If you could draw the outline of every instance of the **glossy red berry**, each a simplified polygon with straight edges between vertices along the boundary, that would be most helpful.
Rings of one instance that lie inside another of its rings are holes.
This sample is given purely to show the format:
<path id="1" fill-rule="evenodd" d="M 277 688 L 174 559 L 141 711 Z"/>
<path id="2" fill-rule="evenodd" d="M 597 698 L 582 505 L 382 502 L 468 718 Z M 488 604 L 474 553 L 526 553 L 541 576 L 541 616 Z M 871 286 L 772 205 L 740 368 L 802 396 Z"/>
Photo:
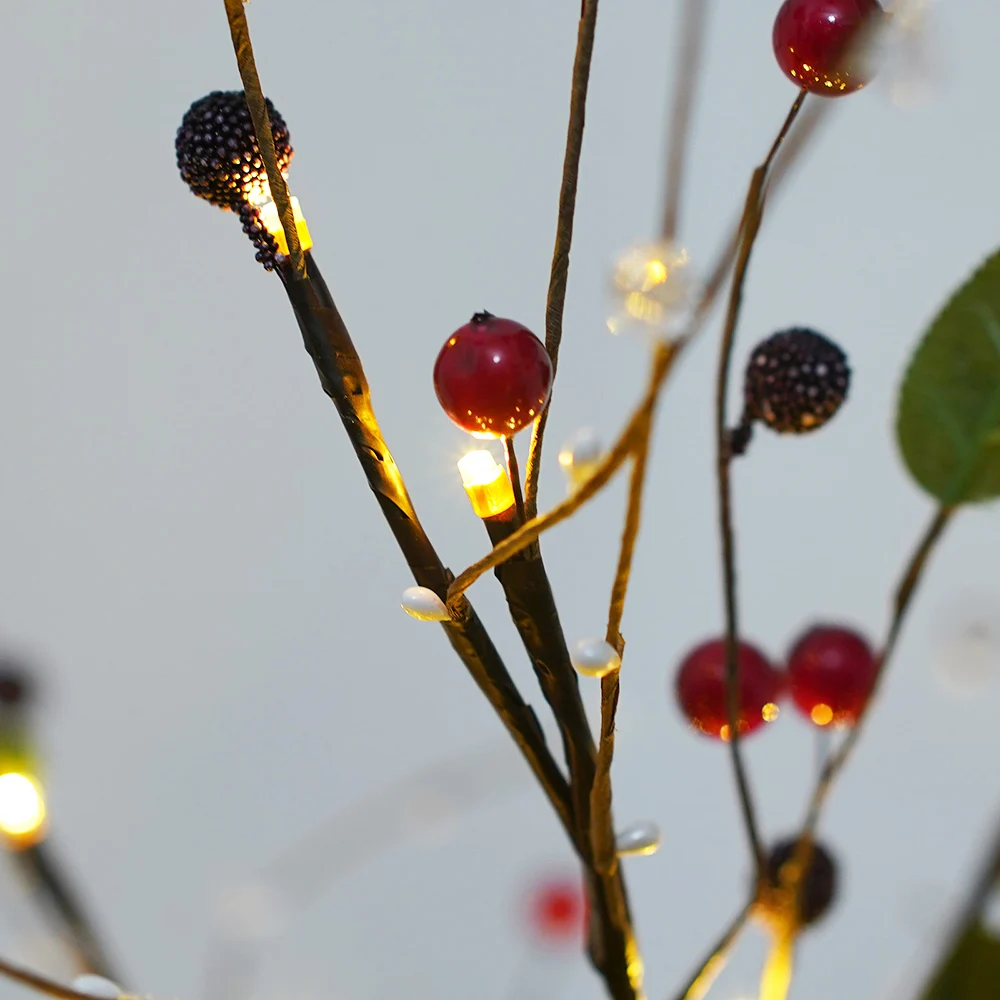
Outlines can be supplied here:
<path id="1" fill-rule="evenodd" d="M 539 414 L 549 398 L 553 374 L 552 364 L 544 345 L 526 327 L 512 320 L 498 318 L 487 312 L 475 314 L 469 323 L 455 331 L 441 349 L 434 367 L 434 384 L 438 399 L 450 419 L 465 431 L 488 437 L 507 437 L 529 425 Z"/>
<path id="2" fill-rule="evenodd" d="M 871 41 L 861 32 L 875 29 L 883 16 L 882 8 L 876 0 L 786 0 L 779 11 L 774 24 L 772 40 L 776 59 L 783 72 L 797 85 L 812 93 L 828 96 L 838 96 L 859 90 L 870 81 L 872 74 L 869 50 Z"/>
<path id="3" fill-rule="evenodd" d="M 840 626 L 815 626 L 801 636 L 790 651 L 787 665 L 791 695 L 796 707 L 817 726 L 850 726 L 856 722 L 869 697 L 877 670 L 876 657 L 867 641 L 856 632 Z"/>
<path id="4" fill-rule="evenodd" d="M 575 944 L 583 936 L 588 916 L 586 896 L 581 881 L 568 878 L 551 878 L 534 889 L 528 900 L 528 919 L 533 938 L 546 945 Z"/>
<path id="5" fill-rule="evenodd" d="M 697 730 L 708 736 L 728 741 L 729 731 L 726 690 L 726 644 L 723 638 L 703 643 L 689 652 L 680 665 L 676 679 L 676 695 L 682 712 Z M 740 682 L 740 706 L 739 731 L 741 736 L 751 733 L 779 716 L 778 702 L 783 692 L 784 680 L 781 673 L 775 669 L 761 651 L 749 643 L 741 642 L 738 647 Z"/>

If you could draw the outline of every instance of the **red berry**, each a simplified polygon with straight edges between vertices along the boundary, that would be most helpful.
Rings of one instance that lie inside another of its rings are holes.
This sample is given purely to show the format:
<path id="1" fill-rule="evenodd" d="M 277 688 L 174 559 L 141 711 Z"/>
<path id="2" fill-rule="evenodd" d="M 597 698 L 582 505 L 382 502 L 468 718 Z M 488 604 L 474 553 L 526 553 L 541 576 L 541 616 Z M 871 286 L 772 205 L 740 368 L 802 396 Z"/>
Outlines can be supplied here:
<path id="1" fill-rule="evenodd" d="M 788 673 L 792 698 L 799 710 L 816 725 L 850 726 L 856 722 L 869 697 L 877 669 L 876 657 L 865 639 L 851 629 L 835 626 L 816 626 L 805 633 L 794 645 L 788 657 Z"/>
<path id="2" fill-rule="evenodd" d="M 883 18 L 882 8 L 876 0 L 786 0 L 778 12 L 773 29 L 773 47 L 779 67 L 794 83 L 810 92 L 827 96 L 838 96 L 859 90 L 871 80 L 872 68 L 869 64 L 869 46 L 859 31 L 872 18 Z"/>
<path id="3" fill-rule="evenodd" d="M 434 369 L 434 384 L 439 401 L 450 419 L 465 431 L 489 437 L 504 437 L 512 435 L 528 425 L 537 417 L 548 400 L 553 376 L 552 363 L 544 346 L 524 325 L 483 312 L 475 314 L 469 323 L 455 331 L 440 351 Z"/>
<path id="4" fill-rule="evenodd" d="M 726 644 L 723 638 L 703 643 L 688 653 L 679 668 L 676 680 L 676 695 L 682 711 L 696 729 L 708 736 L 728 741 L 729 731 L 726 689 Z M 776 719 L 779 713 L 777 704 L 783 692 L 784 678 L 769 662 L 761 651 L 749 643 L 741 642 L 738 646 L 740 701 L 739 730 L 741 737 Z"/>
<path id="5" fill-rule="evenodd" d="M 554 878 L 544 883 L 532 892 L 529 901 L 529 919 L 533 937 L 545 944 L 556 945 L 573 943 L 582 937 L 588 916 L 586 896 L 580 881 L 567 878 Z"/>

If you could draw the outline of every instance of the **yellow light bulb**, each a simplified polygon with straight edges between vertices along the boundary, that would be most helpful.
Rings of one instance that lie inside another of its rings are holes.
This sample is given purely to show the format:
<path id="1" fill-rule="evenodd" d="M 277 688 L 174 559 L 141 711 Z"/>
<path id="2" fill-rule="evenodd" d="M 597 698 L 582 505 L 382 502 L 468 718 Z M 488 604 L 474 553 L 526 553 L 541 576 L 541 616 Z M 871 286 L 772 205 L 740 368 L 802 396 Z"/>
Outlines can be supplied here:
<path id="1" fill-rule="evenodd" d="M 14 772 L 0 775 L 0 832 L 14 838 L 29 839 L 40 832 L 45 822 L 46 810 L 41 788 L 34 779 L 26 775 Z"/>
<path id="2" fill-rule="evenodd" d="M 260 222 L 275 239 L 278 244 L 279 251 L 287 256 L 289 252 L 286 238 L 281 223 L 276 203 L 267 196 L 265 199 L 251 202 L 258 210 Z M 302 251 L 308 251 L 313 245 L 308 227 L 297 198 L 292 196 L 290 201 Z"/>
<path id="3" fill-rule="evenodd" d="M 481 518 L 494 517 L 512 508 L 515 502 L 511 483 L 504 468 L 499 465 L 488 450 L 480 449 L 468 452 L 457 464 L 466 491 L 476 515 Z"/>
<path id="4" fill-rule="evenodd" d="M 813 707 L 810 713 L 810 717 L 814 724 L 818 726 L 826 726 L 833 720 L 834 714 L 831 708 L 824 703 L 819 703 Z"/>

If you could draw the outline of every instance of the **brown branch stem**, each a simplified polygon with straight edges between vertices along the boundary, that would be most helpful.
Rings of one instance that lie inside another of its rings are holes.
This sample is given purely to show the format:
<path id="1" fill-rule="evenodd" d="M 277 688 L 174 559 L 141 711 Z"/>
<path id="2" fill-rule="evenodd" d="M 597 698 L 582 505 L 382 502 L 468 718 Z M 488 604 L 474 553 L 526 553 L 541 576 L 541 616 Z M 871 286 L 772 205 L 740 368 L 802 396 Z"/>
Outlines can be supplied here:
<path id="1" fill-rule="evenodd" d="M 305 259 L 301 248 L 287 184 L 278 165 L 269 115 L 255 62 L 243 0 L 224 0 L 232 40 L 247 102 L 267 176 L 271 195 L 275 202 L 288 247 L 293 274 L 301 278 L 305 277 Z"/>
<path id="2" fill-rule="evenodd" d="M 810 841 L 816 829 L 825 802 L 837 777 L 847 763 L 859 740 L 885 673 L 896 647 L 913 599 L 930 558 L 957 508 L 942 506 L 937 510 L 919 539 L 903 571 L 895 592 L 892 614 L 886 636 L 878 657 L 878 666 L 871 693 L 857 721 L 836 751 L 829 756 L 821 772 L 809 804 L 801 834 L 800 851 L 803 843 Z"/>
<path id="3" fill-rule="evenodd" d="M 695 972 L 676 995 L 676 1000 L 702 1000 L 726 965 L 730 951 L 745 927 L 753 910 L 752 900 L 740 912 L 730 924 L 697 967 Z"/>
<path id="4" fill-rule="evenodd" d="M 690 127 L 699 74 L 698 68 L 703 56 L 706 18 L 709 0 L 684 0 L 677 50 L 678 60 L 673 84 L 674 100 L 671 106 L 663 213 L 661 235 L 665 241 L 674 241 L 679 224 L 681 196 L 690 137 Z"/>
<path id="5" fill-rule="evenodd" d="M 613 671 L 601 679 L 601 718 L 595 776 L 591 794 L 591 840 L 595 866 L 600 871 L 614 872 L 617 862 L 612 805 L 611 769 L 614 755 L 616 713 L 620 694 L 620 669 Z M 615 577 L 612 588 L 605 639 L 623 656 L 625 643 L 620 629 L 637 538 L 641 524 L 643 493 L 650 445 L 653 411 L 651 406 L 645 413 L 635 436 L 626 514 Z M 659 356 L 673 352 L 664 345 L 658 345 L 655 350 Z M 653 370 L 659 367 L 654 359 Z"/>
<path id="6" fill-rule="evenodd" d="M 307 254 L 308 276 L 300 279 L 284 265 L 278 271 L 325 392 L 333 401 L 379 506 L 417 583 L 445 597 L 451 578 L 421 526 L 400 474 L 382 435 L 371 402 L 367 381 L 356 350 L 311 252 Z M 568 782 L 550 752 L 532 708 L 524 702 L 491 639 L 469 603 L 462 600 L 451 604 L 452 619 L 443 625 L 449 641 L 519 747 L 577 849 L 583 851 L 576 827 Z"/>
<path id="7" fill-rule="evenodd" d="M 26 969 L 9 962 L 5 959 L 0 959 L 0 975 L 11 981 L 18 983 L 36 991 L 61 1000 L 94 1000 L 91 994 L 84 993 L 68 987 L 32 970 Z"/>
<path id="8" fill-rule="evenodd" d="M 69 938 L 69 942 L 82 968 L 87 971 L 121 983 L 121 979 L 112 962 L 103 943 L 64 870 L 57 859 L 50 840 L 44 840 L 12 853 L 13 859 L 27 881 L 40 889 L 45 902 L 54 912 Z"/>
<path id="9" fill-rule="evenodd" d="M 716 465 L 726 630 L 726 683 L 729 748 L 747 837 L 757 871 L 764 871 L 765 858 L 747 773 L 741 752 L 739 724 L 740 705 L 739 632 L 735 535 L 733 521 L 730 474 L 731 460 L 727 414 L 727 402 L 732 353 L 742 302 L 743 289 L 754 245 L 763 216 L 765 187 L 770 168 L 804 101 L 806 91 L 800 91 L 764 161 L 754 170 L 747 193 L 741 225 L 741 236 L 731 284 L 727 313 L 720 345 L 716 382 L 715 410 Z"/>
<path id="10" fill-rule="evenodd" d="M 586 106 L 598 11 L 598 0 L 582 0 L 578 29 L 577 44 L 572 73 L 570 108 L 562 177 L 559 197 L 556 234 L 547 296 L 545 325 L 546 329 L 545 344 L 556 372 L 562 335 L 564 310 L 585 122 Z M 537 496 L 542 444 L 550 401 L 533 425 L 525 476 L 525 504 L 527 516 L 533 518 L 537 510 Z"/>

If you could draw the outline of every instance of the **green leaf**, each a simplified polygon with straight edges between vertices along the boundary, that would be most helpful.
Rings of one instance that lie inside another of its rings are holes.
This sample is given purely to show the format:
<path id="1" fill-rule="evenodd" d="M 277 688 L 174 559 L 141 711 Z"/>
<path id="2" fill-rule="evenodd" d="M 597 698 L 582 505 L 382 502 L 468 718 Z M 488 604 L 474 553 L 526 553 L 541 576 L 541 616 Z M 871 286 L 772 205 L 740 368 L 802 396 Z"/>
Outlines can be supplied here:
<path id="1" fill-rule="evenodd" d="M 898 403 L 897 436 L 902 456 L 912 476 L 928 492 L 946 506 L 1000 497 L 1000 254 L 999 250 L 961 287 L 934 320 L 918 348 L 905 375 Z"/>
<path id="2" fill-rule="evenodd" d="M 947 957 L 922 996 L 920 1000 L 996 1000 L 1000 993 L 1000 939 L 991 935 L 975 924 L 959 941 L 952 953 Z"/>

